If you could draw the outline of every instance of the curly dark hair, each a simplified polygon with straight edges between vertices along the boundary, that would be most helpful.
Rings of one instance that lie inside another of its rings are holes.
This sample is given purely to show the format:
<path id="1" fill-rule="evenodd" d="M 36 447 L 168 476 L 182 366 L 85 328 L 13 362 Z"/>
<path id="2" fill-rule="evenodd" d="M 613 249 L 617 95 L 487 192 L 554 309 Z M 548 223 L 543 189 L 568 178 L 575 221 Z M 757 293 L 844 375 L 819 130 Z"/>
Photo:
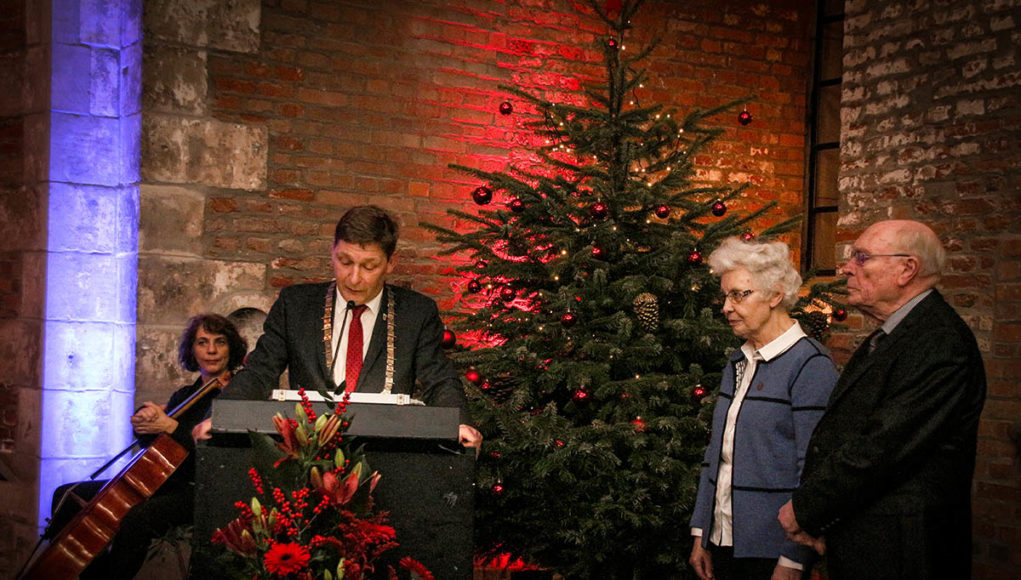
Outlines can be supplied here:
<path id="1" fill-rule="evenodd" d="M 184 369 L 191 372 L 195 372 L 200 370 L 194 355 L 194 343 L 198 330 L 201 326 L 207 333 L 224 335 L 227 339 L 229 350 L 228 369 L 234 369 L 241 365 L 247 352 L 247 342 L 240 334 L 232 322 L 225 317 L 217 314 L 207 313 L 196 315 L 190 318 L 180 340 L 178 351 L 178 360 Z"/>

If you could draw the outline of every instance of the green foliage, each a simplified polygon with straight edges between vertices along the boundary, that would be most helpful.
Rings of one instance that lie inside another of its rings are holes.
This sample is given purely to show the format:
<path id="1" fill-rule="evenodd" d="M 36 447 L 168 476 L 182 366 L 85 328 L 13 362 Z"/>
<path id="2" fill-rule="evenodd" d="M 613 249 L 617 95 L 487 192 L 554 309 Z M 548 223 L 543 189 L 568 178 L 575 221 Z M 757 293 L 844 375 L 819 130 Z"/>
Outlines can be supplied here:
<path id="1" fill-rule="evenodd" d="M 476 535 L 482 552 L 511 554 L 550 567 L 569 578 L 667 578 L 686 574 L 691 542 L 688 526 L 711 419 L 711 407 L 727 354 L 738 342 L 719 315 L 719 284 L 702 260 L 726 237 L 745 233 L 771 205 L 748 215 L 712 215 L 713 202 L 735 200 L 744 188 L 706 186 L 696 180 L 694 162 L 723 131 L 706 125 L 711 117 L 734 108 L 738 102 L 682 114 L 659 106 L 625 109 L 626 97 L 644 76 L 633 67 L 647 52 L 621 52 L 604 41 L 606 84 L 586 88 L 588 106 L 556 103 L 513 87 L 504 88 L 539 112 L 527 125 L 546 144 L 535 151 L 547 169 L 486 172 L 466 166 L 452 166 L 479 179 L 503 199 L 521 202 L 515 209 L 481 208 L 477 215 L 456 209 L 448 212 L 473 229 L 462 232 L 426 223 L 446 246 L 444 252 L 469 258 L 459 271 L 484 289 L 467 299 L 452 325 L 459 335 L 475 337 L 480 344 L 452 355 L 463 370 L 474 369 L 482 376 L 477 383 L 466 382 L 473 419 L 486 437 L 477 469 Z M 626 2 L 618 18 L 609 18 L 594 4 L 620 44 L 637 4 Z M 765 238 L 792 227 L 796 219 L 756 234 Z"/>

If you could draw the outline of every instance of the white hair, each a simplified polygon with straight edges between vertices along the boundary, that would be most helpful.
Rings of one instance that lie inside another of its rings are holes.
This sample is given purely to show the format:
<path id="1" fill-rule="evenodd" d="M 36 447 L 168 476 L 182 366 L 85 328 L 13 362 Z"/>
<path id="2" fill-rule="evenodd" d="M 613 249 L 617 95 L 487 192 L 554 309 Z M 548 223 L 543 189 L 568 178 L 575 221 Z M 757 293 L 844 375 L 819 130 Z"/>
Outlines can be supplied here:
<path id="1" fill-rule="evenodd" d="M 713 274 L 719 277 L 738 268 L 743 268 L 749 272 L 756 289 L 772 291 L 782 294 L 784 298 L 781 303 L 784 309 L 789 311 L 797 301 L 799 289 L 803 280 L 791 262 L 789 246 L 782 242 L 744 241 L 735 236 L 725 239 L 717 249 L 709 256 L 708 261 Z"/>
<path id="2" fill-rule="evenodd" d="M 914 255 L 920 260 L 920 275 L 926 277 L 934 276 L 938 278 L 942 276 L 946 260 L 946 251 L 938 237 L 930 228 L 917 222 L 909 222 L 907 226 L 899 228 L 896 233 L 896 242 L 898 251 Z"/>

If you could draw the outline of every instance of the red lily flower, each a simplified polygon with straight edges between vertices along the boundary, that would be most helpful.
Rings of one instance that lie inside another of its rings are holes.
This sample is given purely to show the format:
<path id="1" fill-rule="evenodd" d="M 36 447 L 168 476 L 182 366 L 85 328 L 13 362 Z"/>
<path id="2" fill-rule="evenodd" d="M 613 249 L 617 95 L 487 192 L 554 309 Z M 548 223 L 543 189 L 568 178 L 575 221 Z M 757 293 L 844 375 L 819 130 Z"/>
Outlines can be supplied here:
<path id="1" fill-rule="evenodd" d="M 330 471 L 322 475 L 322 485 L 317 487 L 319 491 L 330 498 L 332 504 L 339 505 L 344 505 L 348 503 L 358 488 L 358 473 L 351 473 L 342 480 Z"/>
<path id="2" fill-rule="evenodd" d="M 275 428 L 282 437 L 282 442 L 277 444 L 278 448 L 285 452 L 287 455 L 276 462 L 273 467 L 276 467 L 281 463 L 290 459 L 299 457 L 300 444 L 295 433 L 296 429 L 295 425 L 290 420 L 285 418 L 279 412 L 273 418 Z"/>
<path id="3" fill-rule="evenodd" d="M 229 550 L 244 557 L 251 557 L 257 554 L 257 546 L 251 532 L 251 528 L 247 519 L 243 517 L 239 517 L 232 521 L 224 528 L 216 530 L 213 535 L 212 541 L 223 545 Z"/>

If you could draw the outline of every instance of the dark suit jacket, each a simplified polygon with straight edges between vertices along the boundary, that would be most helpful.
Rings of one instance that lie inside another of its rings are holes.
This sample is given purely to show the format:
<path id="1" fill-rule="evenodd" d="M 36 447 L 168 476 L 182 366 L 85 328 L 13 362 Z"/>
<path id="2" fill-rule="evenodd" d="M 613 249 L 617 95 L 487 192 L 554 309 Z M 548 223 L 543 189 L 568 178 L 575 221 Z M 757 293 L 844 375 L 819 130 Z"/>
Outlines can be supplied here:
<path id="1" fill-rule="evenodd" d="M 827 409 L 812 435 L 799 489 L 792 496 L 797 523 L 812 536 L 826 536 L 831 578 L 967 578 L 970 574 L 970 487 L 975 463 L 977 428 L 985 396 L 985 375 L 979 350 L 971 330 L 935 290 L 909 313 L 870 355 L 864 343 L 848 363 L 832 393 Z"/>
<path id="2" fill-rule="evenodd" d="M 266 399 L 272 389 L 277 388 L 280 375 L 287 367 L 291 389 L 302 387 L 309 392 L 337 389 L 325 357 L 332 337 L 324 336 L 324 313 L 328 283 L 296 285 L 283 289 L 264 322 L 264 332 L 246 361 L 245 368 L 234 377 L 223 393 L 224 398 Z M 389 289 L 394 292 L 395 320 L 394 394 L 413 394 L 429 405 L 461 408 L 464 422 L 464 392 L 459 378 L 440 346 L 444 329 L 435 302 L 426 296 L 404 288 L 389 285 L 385 287 L 380 313 L 375 324 L 356 390 L 360 392 L 382 392 L 385 377 L 388 304 L 385 292 Z M 338 325 L 342 322 L 344 303 L 334 306 Z"/>

